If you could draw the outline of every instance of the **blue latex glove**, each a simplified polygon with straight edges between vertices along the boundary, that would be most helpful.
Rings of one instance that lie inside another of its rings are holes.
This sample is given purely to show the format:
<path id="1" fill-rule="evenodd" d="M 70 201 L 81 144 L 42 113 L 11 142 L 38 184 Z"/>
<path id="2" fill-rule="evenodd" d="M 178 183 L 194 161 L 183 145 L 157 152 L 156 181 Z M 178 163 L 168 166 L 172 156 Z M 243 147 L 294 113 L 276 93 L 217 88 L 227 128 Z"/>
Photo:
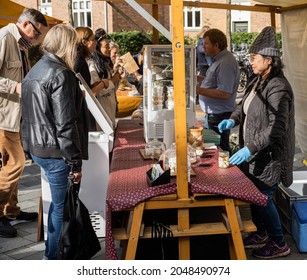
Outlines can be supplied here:
<path id="1" fill-rule="evenodd" d="M 251 153 L 247 147 L 245 147 L 241 149 L 233 155 L 231 156 L 229 160 L 231 164 L 236 165 L 238 165 L 245 161 L 249 158 L 250 158 L 252 154 Z"/>
<path id="2" fill-rule="evenodd" d="M 219 133 L 220 132 L 221 134 L 224 130 L 228 130 L 234 127 L 235 123 L 234 120 L 230 119 L 226 119 L 222 121 L 218 124 Z"/>

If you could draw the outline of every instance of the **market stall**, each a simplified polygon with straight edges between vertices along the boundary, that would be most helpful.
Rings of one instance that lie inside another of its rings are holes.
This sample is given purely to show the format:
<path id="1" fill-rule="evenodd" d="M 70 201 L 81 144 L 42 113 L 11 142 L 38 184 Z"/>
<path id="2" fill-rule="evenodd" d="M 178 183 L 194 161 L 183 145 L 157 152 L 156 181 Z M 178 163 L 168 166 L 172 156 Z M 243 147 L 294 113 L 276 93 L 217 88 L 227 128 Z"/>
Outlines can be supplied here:
<path id="1" fill-rule="evenodd" d="M 189 200 L 187 148 L 187 134 L 186 127 L 182 125 L 186 120 L 186 114 L 184 114 L 186 107 L 185 70 L 184 46 L 183 17 L 183 6 L 191 6 L 207 8 L 235 10 L 245 10 L 270 13 L 271 17 L 271 25 L 275 27 L 275 13 L 281 13 L 282 23 L 283 53 L 283 59 L 286 66 L 285 73 L 291 84 L 295 95 L 296 115 L 296 133 L 297 139 L 306 158 L 307 157 L 306 120 L 307 116 L 305 108 L 306 104 L 306 96 L 303 92 L 307 85 L 305 66 L 307 62 L 307 58 L 305 54 L 306 46 L 307 27 L 306 26 L 307 1 L 257 1 L 260 5 L 250 6 L 245 6 L 229 4 L 187 1 L 169 0 L 141 0 L 137 1 L 129 0 L 116 0 L 112 2 L 126 2 L 138 12 L 153 25 L 154 29 L 159 31 L 172 42 L 173 60 L 174 109 L 175 131 L 175 135 L 177 151 L 177 163 L 178 173 L 176 178 L 177 194 L 177 201 L 185 200 Z M 154 8 L 158 5 L 171 5 L 172 27 L 169 31 L 159 24 L 155 18 L 148 14 L 139 4 L 152 4 Z M 189 208 L 182 208 L 178 207 L 178 231 L 185 231 L 190 230 L 189 215 Z M 182 259 L 190 259 L 190 248 L 189 237 L 179 237 L 179 254 Z"/>
<path id="2" fill-rule="evenodd" d="M 256 230 L 251 220 L 243 221 L 243 229 L 239 228 L 240 219 L 235 209 L 236 206 L 252 203 L 265 205 L 267 199 L 243 173 L 235 166 L 223 169 L 218 167 L 217 150 L 206 150 L 207 155 L 199 159 L 192 167 L 196 175 L 191 177 L 188 190 L 189 194 L 187 198 L 178 199 L 177 193 L 178 187 L 175 176 L 171 179 L 170 183 L 154 187 L 148 185 L 146 178 L 146 173 L 155 161 L 144 159 L 139 150 L 144 149 L 145 143 L 143 135 L 143 125 L 138 121 L 120 120 L 116 132 L 106 200 L 107 213 L 106 222 L 106 255 L 108 259 L 114 259 L 118 257 L 115 250 L 114 239 L 129 241 L 124 259 L 134 259 L 139 238 L 148 238 L 152 238 L 152 225 L 147 226 L 139 237 L 143 214 L 145 210 L 169 209 L 176 209 L 184 211 L 188 211 L 192 208 L 220 207 L 221 214 L 226 208 L 226 213 L 230 226 L 229 230 L 222 222 L 220 218 L 217 222 L 206 224 L 191 224 L 185 231 L 181 231 L 177 225 L 170 226 L 174 237 L 187 240 L 190 236 L 195 236 L 224 234 L 229 235 L 231 258 L 236 259 L 246 259 L 245 251 L 243 245 L 241 232 L 247 232 Z M 133 211 L 133 217 L 131 223 L 131 229 L 126 228 L 113 228 L 112 223 L 112 214 L 121 211 Z M 184 251 L 178 254 L 181 259 L 186 258 L 187 252 Z M 178 222 L 185 218 L 178 213 Z"/>

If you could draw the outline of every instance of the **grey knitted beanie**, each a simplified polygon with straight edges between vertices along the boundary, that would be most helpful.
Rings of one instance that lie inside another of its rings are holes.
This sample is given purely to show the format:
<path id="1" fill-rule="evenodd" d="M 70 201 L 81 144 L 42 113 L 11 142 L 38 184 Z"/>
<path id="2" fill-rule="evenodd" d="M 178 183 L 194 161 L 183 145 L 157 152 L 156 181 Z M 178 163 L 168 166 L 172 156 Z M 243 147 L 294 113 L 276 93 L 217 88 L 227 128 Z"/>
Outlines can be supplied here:
<path id="1" fill-rule="evenodd" d="M 252 44 L 249 50 L 249 53 L 254 53 L 259 54 L 265 56 L 269 56 L 274 57 L 272 56 L 278 57 L 280 56 L 280 52 L 278 46 L 275 29 L 269 26 L 264 28 L 261 32 L 256 38 Z"/>

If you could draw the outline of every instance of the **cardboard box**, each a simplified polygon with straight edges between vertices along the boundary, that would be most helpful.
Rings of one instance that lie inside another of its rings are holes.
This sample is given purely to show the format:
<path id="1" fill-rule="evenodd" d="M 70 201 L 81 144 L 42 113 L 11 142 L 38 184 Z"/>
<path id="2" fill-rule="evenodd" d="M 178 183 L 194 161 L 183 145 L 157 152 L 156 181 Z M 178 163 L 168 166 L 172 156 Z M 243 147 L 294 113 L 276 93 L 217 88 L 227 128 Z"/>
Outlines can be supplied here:
<path id="1" fill-rule="evenodd" d="M 288 233 L 292 233 L 292 208 L 295 201 L 307 201 L 307 171 L 293 171 L 293 183 L 290 187 L 286 188 L 281 184 L 279 185 L 274 198 L 277 208 L 279 212 L 282 225 L 286 229 Z"/>
<path id="2" fill-rule="evenodd" d="M 293 203 L 292 216 L 292 234 L 298 249 L 301 252 L 307 252 L 307 202 L 299 201 L 297 201 Z"/>

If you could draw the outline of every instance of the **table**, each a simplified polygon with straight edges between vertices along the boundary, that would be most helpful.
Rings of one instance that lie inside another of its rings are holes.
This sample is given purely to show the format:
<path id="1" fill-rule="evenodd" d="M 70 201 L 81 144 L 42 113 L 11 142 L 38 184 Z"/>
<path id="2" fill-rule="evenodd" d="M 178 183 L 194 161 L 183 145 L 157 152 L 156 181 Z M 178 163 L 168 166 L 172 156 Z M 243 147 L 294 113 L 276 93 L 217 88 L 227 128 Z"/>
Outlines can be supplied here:
<path id="1" fill-rule="evenodd" d="M 193 166 L 196 176 L 191 178 L 189 186 L 190 197 L 185 200 L 178 200 L 176 194 L 176 179 L 172 178 L 169 184 L 156 187 L 148 187 L 146 180 L 146 172 L 154 161 L 150 160 L 144 160 L 139 152 L 145 145 L 143 134 L 143 125 L 137 121 L 129 120 L 120 120 L 118 123 L 112 157 L 106 202 L 106 259 L 117 259 L 114 243 L 114 239 L 128 240 L 125 258 L 134 260 L 141 227 L 143 212 L 152 209 L 178 209 L 178 219 L 184 219 L 191 207 L 210 207 L 221 206 L 225 208 L 230 226 L 230 231 L 220 223 L 213 225 L 191 225 L 189 230 L 182 232 L 175 226 L 172 227 L 174 236 L 179 236 L 179 247 L 184 248 L 179 250 L 180 258 L 185 259 L 189 258 L 188 246 L 189 242 L 189 236 L 209 234 L 228 234 L 231 257 L 235 259 L 246 259 L 236 207 L 243 204 L 254 203 L 260 205 L 265 205 L 267 200 L 266 196 L 260 193 L 253 183 L 235 166 L 225 169 L 218 168 L 217 161 L 217 153 L 209 160 L 213 166 L 203 167 Z M 133 211 L 130 233 L 122 230 L 112 229 L 112 213 L 123 210 Z M 245 225 L 245 231 L 254 231 L 253 223 Z M 142 238 L 150 238 L 150 229 L 145 229 Z"/>
<path id="2" fill-rule="evenodd" d="M 142 101 L 142 96 L 128 96 L 128 92 L 132 90 L 133 89 L 129 90 L 117 90 L 116 94 L 118 103 L 118 112 L 116 113 L 116 117 L 119 118 L 128 117 L 126 116 L 131 116 L 132 114 L 138 107 Z"/>

